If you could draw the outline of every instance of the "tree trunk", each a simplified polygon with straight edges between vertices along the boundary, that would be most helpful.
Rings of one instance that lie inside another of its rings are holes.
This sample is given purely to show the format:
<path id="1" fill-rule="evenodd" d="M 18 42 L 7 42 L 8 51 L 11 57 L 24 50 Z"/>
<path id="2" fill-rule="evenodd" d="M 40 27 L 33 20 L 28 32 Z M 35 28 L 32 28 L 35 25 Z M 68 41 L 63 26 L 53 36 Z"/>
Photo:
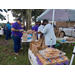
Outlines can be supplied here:
<path id="1" fill-rule="evenodd" d="M 23 23 L 25 27 L 25 17 L 23 17 Z"/>
<path id="2" fill-rule="evenodd" d="M 32 10 L 30 8 L 29 13 L 29 30 L 31 26 L 31 12 Z"/>
<path id="3" fill-rule="evenodd" d="M 27 30 L 30 29 L 31 21 L 31 9 L 27 9 L 26 14 L 27 14 L 26 17 L 27 15 L 26 20 L 26 24 Z"/>

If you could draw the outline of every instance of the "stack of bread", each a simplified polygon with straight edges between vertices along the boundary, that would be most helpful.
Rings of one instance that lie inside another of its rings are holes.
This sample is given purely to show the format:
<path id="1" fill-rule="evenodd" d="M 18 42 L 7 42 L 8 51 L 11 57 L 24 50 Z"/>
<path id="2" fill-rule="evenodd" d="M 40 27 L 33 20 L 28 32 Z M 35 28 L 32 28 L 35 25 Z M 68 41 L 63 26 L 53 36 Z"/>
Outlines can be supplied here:
<path id="1" fill-rule="evenodd" d="M 52 48 L 46 48 L 47 51 L 44 51 L 45 56 L 47 57 L 58 56 L 60 53 L 60 51 L 56 49 Z"/>
<path id="2" fill-rule="evenodd" d="M 64 56 L 58 56 L 60 54 L 61 51 L 60 51 L 56 49 L 50 48 L 46 48 L 47 51 L 44 51 L 44 53 L 45 57 L 39 52 L 40 53 L 36 53 L 38 54 L 36 55 L 41 63 L 44 65 L 55 65 L 59 63 L 60 64 L 66 62 L 64 61 L 69 61 L 69 60 L 66 56 L 62 55 Z M 57 56 L 59 57 L 53 57 L 53 56 Z M 46 57 L 51 57 L 49 58 L 45 58 Z"/>

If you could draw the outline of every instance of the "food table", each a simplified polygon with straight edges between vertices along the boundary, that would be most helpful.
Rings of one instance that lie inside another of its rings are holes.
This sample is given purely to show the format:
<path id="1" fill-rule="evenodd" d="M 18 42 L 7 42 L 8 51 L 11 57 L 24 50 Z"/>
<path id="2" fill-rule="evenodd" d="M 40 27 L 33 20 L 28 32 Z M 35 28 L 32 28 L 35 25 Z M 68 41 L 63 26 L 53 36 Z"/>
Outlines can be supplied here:
<path id="1" fill-rule="evenodd" d="M 56 40 L 58 41 L 60 40 L 64 40 L 70 37 L 66 37 L 66 36 L 62 38 L 58 38 L 57 36 Z"/>
<path id="2" fill-rule="evenodd" d="M 62 47 L 61 48 L 62 51 L 70 51 L 69 48 L 69 44 L 73 45 L 71 44 L 75 43 L 75 41 L 66 41 L 67 38 L 69 38 L 69 37 L 65 37 L 63 38 L 56 38 L 57 41 L 61 43 Z M 69 50 L 64 50 L 63 47 L 64 49 L 65 43 L 67 47 L 68 49 Z"/>

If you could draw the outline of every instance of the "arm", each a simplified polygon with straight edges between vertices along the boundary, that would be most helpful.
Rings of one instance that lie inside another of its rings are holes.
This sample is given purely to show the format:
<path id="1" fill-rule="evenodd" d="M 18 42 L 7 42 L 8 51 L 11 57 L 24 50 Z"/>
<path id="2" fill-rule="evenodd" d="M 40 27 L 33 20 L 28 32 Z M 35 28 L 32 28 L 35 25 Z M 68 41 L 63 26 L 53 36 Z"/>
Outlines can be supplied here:
<path id="1" fill-rule="evenodd" d="M 41 31 L 36 32 L 39 34 L 41 34 Z"/>
<path id="2" fill-rule="evenodd" d="M 13 24 L 11 30 L 11 31 L 15 31 L 18 32 L 20 30 L 16 29 L 16 24 Z"/>
<path id="3" fill-rule="evenodd" d="M 10 29 L 13 31 L 19 31 L 19 30 L 12 28 Z"/>
<path id="4" fill-rule="evenodd" d="M 7 26 L 6 25 L 6 30 L 9 30 L 7 28 L 9 27 Z"/>
<path id="5" fill-rule="evenodd" d="M 34 30 L 31 32 L 34 33 L 36 31 Z"/>

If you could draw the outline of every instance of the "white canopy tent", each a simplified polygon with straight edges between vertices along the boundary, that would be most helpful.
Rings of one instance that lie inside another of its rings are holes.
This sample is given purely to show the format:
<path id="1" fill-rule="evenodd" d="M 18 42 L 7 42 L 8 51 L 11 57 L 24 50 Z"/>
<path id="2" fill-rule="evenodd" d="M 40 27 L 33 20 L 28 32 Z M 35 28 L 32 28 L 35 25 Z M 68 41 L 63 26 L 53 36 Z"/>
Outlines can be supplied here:
<path id="1" fill-rule="evenodd" d="M 44 10 L 46 11 L 44 12 L 39 16 L 35 19 L 38 20 L 48 19 L 46 20 L 51 21 L 52 21 L 52 28 L 50 29 L 53 29 L 53 22 L 56 21 L 75 21 L 75 9 L 46 9 L 48 10 Z M 50 46 L 52 42 L 52 37 L 49 39 L 51 39 Z M 52 36 L 52 33 L 51 34 Z"/>
<path id="2" fill-rule="evenodd" d="M 54 21 L 75 21 L 75 9 L 55 9 L 55 12 Z M 35 19 L 37 20 L 41 20 L 46 19 L 50 21 L 52 21 L 52 19 L 53 9 L 46 9 L 48 10 L 44 10 L 46 11 L 44 12 L 39 16 Z"/>

